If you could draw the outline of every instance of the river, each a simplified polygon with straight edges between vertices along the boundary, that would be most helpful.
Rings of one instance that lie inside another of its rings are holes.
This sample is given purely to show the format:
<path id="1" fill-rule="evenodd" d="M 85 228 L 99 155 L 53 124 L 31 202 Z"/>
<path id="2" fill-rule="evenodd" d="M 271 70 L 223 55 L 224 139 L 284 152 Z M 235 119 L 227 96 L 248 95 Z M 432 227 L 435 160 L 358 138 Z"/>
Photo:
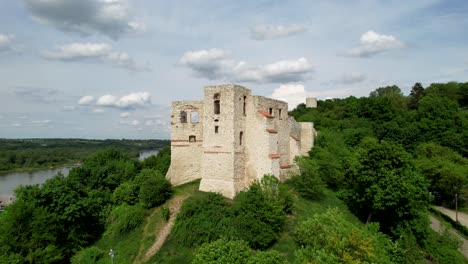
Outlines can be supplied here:
<path id="1" fill-rule="evenodd" d="M 43 184 L 46 180 L 51 178 L 60 172 L 67 176 L 69 172 L 70 168 L 59 168 L 57 169 L 52 169 L 44 170 L 29 172 L 18 172 L 0 175 L 0 194 L 12 194 L 15 188 L 20 185 Z M 142 151 L 139 156 L 139 160 L 143 160 L 148 157 L 152 155 L 156 155 L 159 151 L 157 150 Z"/>

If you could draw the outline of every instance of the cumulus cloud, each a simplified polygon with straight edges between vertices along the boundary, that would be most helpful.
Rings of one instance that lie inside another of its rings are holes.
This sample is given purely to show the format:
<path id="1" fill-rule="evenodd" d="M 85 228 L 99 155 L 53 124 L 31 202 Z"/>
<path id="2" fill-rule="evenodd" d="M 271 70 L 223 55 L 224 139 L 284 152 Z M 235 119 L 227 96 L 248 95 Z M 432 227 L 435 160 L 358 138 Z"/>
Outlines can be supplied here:
<path id="1" fill-rule="evenodd" d="M 119 107 L 120 108 L 128 108 L 142 106 L 146 105 L 151 103 L 151 98 L 149 93 L 145 92 L 140 92 L 136 93 L 133 93 L 126 95 L 122 97 L 118 100 L 116 101 L 115 106 Z"/>
<path id="2" fill-rule="evenodd" d="M 42 23 L 50 25 L 64 32 L 75 32 L 85 36 L 97 33 L 105 35 L 113 39 L 117 39 L 127 32 L 132 31 L 138 31 L 145 27 L 142 23 L 133 21 L 130 15 L 130 6 L 127 0 L 81 0 L 77 1 L 65 0 L 23 0 L 26 7 L 35 19 Z"/>
<path id="3" fill-rule="evenodd" d="M 130 123 L 131 125 L 136 126 L 140 125 L 142 123 L 138 120 L 132 120 Z"/>
<path id="4" fill-rule="evenodd" d="M 360 46 L 352 49 L 342 55 L 346 56 L 355 57 L 359 57 L 364 58 L 368 57 L 391 50 L 403 48 L 405 47 L 405 44 L 392 35 L 386 35 L 377 33 L 373 31 L 368 31 L 362 35 L 360 39 Z"/>
<path id="5" fill-rule="evenodd" d="M 83 97 L 79 99 L 78 104 L 81 105 L 89 105 L 94 101 L 94 97 L 92 96 L 86 95 L 88 96 L 83 96 Z"/>
<path id="6" fill-rule="evenodd" d="M 122 118 L 128 118 L 131 114 L 128 112 L 123 112 L 125 113 L 121 113 L 120 116 Z"/>
<path id="7" fill-rule="evenodd" d="M 10 51 L 14 50 L 13 45 L 13 40 L 14 36 L 12 35 L 0 34 L 0 52 L 9 51 Z"/>
<path id="8" fill-rule="evenodd" d="M 302 26 L 292 24 L 294 25 L 258 25 L 252 28 L 251 29 L 251 35 L 252 39 L 257 40 L 264 40 L 282 38 L 302 33 L 306 31 L 306 28 Z"/>
<path id="9" fill-rule="evenodd" d="M 124 52 L 114 52 L 111 45 L 104 43 L 72 43 L 56 47 L 51 50 L 43 51 L 42 56 L 47 59 L 52 60 L 56 60 L 68 62 L 71 61 L 91 61 L 103 63 L 107 63 L 115 67 L 124 68 L 133 71 L 147 71 L 151 69 L 146 65 L 137 65 L 131 56 Z"/>
<path id="10" fill-rule="evenodd" d="M 367 77 L 365 74 L 358 72 L 352 72 L 350 73 L 346 73 L 334 80 L 333 83 L 348 84 L 352 84 L 361 82 L 367 79 Z"/>
<path id="11" fill-rule="evenodd" d="M 297 105 L 301 103 L 305 103 L 306 99 L 309 95 L 305 88 L 302 84 L 297 84 L 291 83 L 293 84 L 283 84 L 278 88 L 276 88 L 271 96 L 271 98 L 287 102 L 288 104 L 289 109 L 294 109 Z"/>
<path id="12" fill-rule="evenodd" d="M 96 103 L 97 105 L 102 106 L 114 106 L 116 101 L 117 101 L 117 98 L 111 95 L 106 95 L 99 97 Z"/>
<path id="13" fill-rule="evenodd" d="M 127 95 L 123 96 L 119 98 L 115 96 L 109 94 L 98 97 L 95 104 L 97 106 L 110 107 L 114 107 L 124 109 L 130 109 L 134 108 L 143 107 L 151 104 L 151 97 L 149 93 L 145 92 L 138 92 L 134 93 L 131 93 Z M 79 104 L 82 105 L 93 105 L 94 97 L 90 96 L 85 96 L 80 99 Z M 124 118 L 127 117 L 131 114 L 127 112 L 120 115 Z"/>
<path id="14" fill-rule="evenodd" d="M 209 50 L 203 50 L 186 52 L 179 61 L 180 64 L 193 70 L 197 75 L 211 80 L 220 79 L 224 79 L 232 81 L 239 81 L 261 83 L 280 83 L 304 80 L 310 72 L 312 72 L 313 68 L 306 58 L 300 58 L 296 60 L 284 60 L 264 65 L 251 65 L 243 61 L 236 61 L 230 58 L 225 50 L 217 49 L 211 49 Z"/>

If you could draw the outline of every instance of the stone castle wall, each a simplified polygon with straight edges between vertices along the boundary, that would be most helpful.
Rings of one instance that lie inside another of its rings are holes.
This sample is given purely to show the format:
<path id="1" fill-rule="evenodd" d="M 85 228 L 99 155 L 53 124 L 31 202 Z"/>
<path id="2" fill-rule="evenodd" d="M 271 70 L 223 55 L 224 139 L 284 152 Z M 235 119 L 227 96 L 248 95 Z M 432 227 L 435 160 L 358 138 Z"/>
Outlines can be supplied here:
<path id="1" fill-rule="evenodd" d="M 290 170 L 294 168 L 294 157 L 301 155 L 307 155 L 308 150 L 312 147 L 315 133 L 312 123 L 298 123 L 292 117 L 288 117 L 288 104 L 284 102 L 260 96 L 252 96 L 251 91 L 241 86 L 230 84 L 231 85 L 206 86 L 203 101 L 184 101 L 174 102 L 172 106 L 171 127 L 171 165 L 167 177 L 175 186 L 196 179 L 201 179 L 200 190 L 205 191 L 218 192 L 231 198 L 255 181 L 260 179 L 266 174 L 271 174 L 279 178 L 284 179 Z M 189 120 L 194 111 L 198 113 L 199 123 L 183 122 L 185 114 Z"/>

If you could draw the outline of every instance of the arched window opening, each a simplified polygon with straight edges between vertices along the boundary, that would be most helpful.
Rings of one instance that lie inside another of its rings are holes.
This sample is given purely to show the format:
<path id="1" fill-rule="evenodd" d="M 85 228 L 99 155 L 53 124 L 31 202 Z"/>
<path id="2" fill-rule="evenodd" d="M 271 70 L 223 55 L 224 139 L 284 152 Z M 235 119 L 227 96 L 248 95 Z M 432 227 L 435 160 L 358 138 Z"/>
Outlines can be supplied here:
<path id="1" fill-rule="evenodd" d="M 199 113 L 196 111 L 192 112 L 191 113 L 191 123 L 193 124 L 197 124 L 199 121 Z"/>
<path id="2" fill-rule="evenodd" d="M 194 135 L 190 135 L 189 138 L 189 142 L 196 142 L 196 136 Z"/>
<path id="3" fill-rule="evenodd" d="M 246 116 L 246 96 L 244 96 L 243 99 L 243 115 Z"/>
<path id="4" fill-rule="evenodd" d="M 214 114 L 220 114 L 220 94 L 218 93 L 214 95 Z"/>
<path id="5" fill-rule="evenodd" d="M 239 135 L 239 145 L 242 145 L 243 139 L 243 132 L 241 131 Z"/>
<path id="6" fill-rule="evenodd" d="M 180 122 L 183 123 L 187 123 L 187 113 L 185 111 L 181 111 L 180 114 Z"/>

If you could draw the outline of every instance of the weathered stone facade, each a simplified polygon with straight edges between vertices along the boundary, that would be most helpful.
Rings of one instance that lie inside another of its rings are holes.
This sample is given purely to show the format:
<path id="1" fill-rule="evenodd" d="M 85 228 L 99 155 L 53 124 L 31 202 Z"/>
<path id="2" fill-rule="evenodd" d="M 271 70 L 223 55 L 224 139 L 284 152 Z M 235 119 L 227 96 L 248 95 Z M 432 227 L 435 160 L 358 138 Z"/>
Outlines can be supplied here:
<path id="1" fill-rule="evenodd" d="M 306 155 L 313 145 L 315 133 L 312 122 L 297 123 L 294 118 L 288 116 L 288 106 L 285 102 L 259 96 L 252 96 L 250 90 L 238 85 L 230 84 L 229 85 L 209 86 L 205 87 L 204 101 L 177 101 L 172 103 L 171 128 L 171 165 L 166 177 L 176 186 L 197 179 L 201 179 L 200 190 L 220 193 L 225 196 L 231 198 L 254 181 L 261 178 L 266 174 L 271 174 L 283 180 L 294 166 L 294 157 L 300 155 Z"/>

